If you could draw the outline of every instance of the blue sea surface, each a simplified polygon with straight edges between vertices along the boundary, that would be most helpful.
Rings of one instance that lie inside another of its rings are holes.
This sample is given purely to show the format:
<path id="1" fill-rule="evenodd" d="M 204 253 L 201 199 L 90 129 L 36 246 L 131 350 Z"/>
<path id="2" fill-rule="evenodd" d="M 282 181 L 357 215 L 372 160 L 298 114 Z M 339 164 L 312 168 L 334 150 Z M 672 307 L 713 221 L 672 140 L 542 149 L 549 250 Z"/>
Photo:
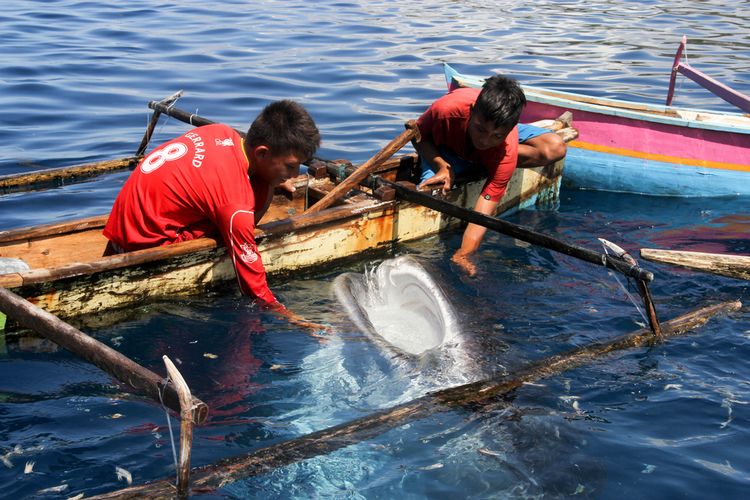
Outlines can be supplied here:
<path id="1" fill-rule="evenodd" d="M 291 97 L 308 107 L 324 136 L 320 156 L 365 161 L 445 91 L 441 62 L 471 75 L 510 74 L 525 84 L 619 99 L 661 103 L 665 98 L 673 56 L 682 35 L 688 35 L 688 60 L 693 66 L 750 95 L 750 11 L 743 2 L 574 0 L 424 2 L 174 1 L 9 1 L 0 13 L 0 176 L 126 156 L 136 150 L 150 115 L 146 103 L 184 89 L 180 108 L 244 129 L 268 101 Z M 218 496 L 244 498 L 567 498 L 743 498 L 750 487 L 750 315 L 745 307 L 689 334 L 651 347 L 620 352 L 519 389 L 487 406 L 447 409 L 345 448 L 232 483 L 217 492 Z M 414 254 L 440 281 L 462 320 L 472 366 L 422 366 L 381 350 L 351 324 L 331 293 L 331 283 L 340 272 L 368 270 L 380 260 L 354 263 L 270 284 L 284 302 L 311 320 L 332 324 L 336 333 L 322 343 L 232 294 L 155 302 L 137 310 L 131 320 L 88 332 L 160 374 L 163 354 L 175 360 L 195 395 L 210 404 L 210 421 L 195 430 L 192 465 L 205 465 L 358 418 L 465 380 L 513 373 L 530 361 L 639 329 L 643 320 L 608 271 L 501 235 L 489 234 L 482 246 L 479 276 L 467 279 L 449 262 L 462 237 L 457 231 L 397 247 L 393 254 Z M 6 498 L 92 496 L 129 485 L 117 468 L 129 470 L 134 484 L 175 476 L 166 414 L 160 406 L 130 393 L 98 369 L 45 342 L 0 339 L 0 496 Z M 622 245 L 636 256 L 642 246 L 750 254 L 750 199 L 680 199 L 562 190 L 559 207 L 521 211 L 509 220 L 598 251 L 598 236 Z M 0 195 L 0 230 L 107 213 L 128 173 L 119 172 L 56 188 Z M 656 275 L 651 289 L 662 321 L 711 302 L 750 298 L 747 282 L 644 262 Z M 688 81 L 679 81 L 677 105 L 729 111 L 733 108 Z M 187 130 L 185 124 L 162 118 L 151 146 Z"/>

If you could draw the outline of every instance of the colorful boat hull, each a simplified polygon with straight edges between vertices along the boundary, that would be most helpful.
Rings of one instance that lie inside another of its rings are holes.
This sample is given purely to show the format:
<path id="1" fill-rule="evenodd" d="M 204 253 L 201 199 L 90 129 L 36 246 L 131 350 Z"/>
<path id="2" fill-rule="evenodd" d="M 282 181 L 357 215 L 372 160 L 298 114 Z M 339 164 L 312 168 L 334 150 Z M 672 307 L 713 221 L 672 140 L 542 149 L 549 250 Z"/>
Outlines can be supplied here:
<path id="1" fill-rule="evenodd" d="M 566 163 L 565 184 L 576 188 L 666 196 L 696 197 L 750 195 L 750 117 L 734 113 L 718 113 L 597 98 L 572 93 L 553 91 L 524 86 L 528 103 L 521 118 L 522 122 L 530 122 L 571 111 L 574 116 L 574 124 L 579 133 L 578 139 L 569 143 Z M 446 64 L 445 75 L 449 86 L 480 87 L 483 80 L 462 75 Z"/>

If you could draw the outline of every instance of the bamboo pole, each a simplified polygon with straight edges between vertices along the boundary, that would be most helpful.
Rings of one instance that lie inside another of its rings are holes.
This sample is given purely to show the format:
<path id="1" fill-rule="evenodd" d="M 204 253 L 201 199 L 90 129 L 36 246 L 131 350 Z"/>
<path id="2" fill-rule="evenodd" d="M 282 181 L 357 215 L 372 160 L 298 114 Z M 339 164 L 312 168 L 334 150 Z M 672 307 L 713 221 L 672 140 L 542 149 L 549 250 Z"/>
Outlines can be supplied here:
<path id="1" fill-rule="evenodd" d="M 77 180 L 91 177 L 105 173 L 132 168 L 138 163 L 141 157 L 133 156 L 119 159 L 52 169 L 46 169 L 18 174 L 12 174 L 0 176 L 0 190 L 11 192 L 18 192 L 31 190 L 47 184 L 56 185 L 61 185 L 67 180 Z"/>
<path id="2" fill-rule="evenodd" d="M 615 351 L 652 344 L 655 338 L 650 331 L 644 329 L 607 341 L 597 342 L 527 364 L 512 375 L 508 375 L 433 392 L 415 400 L 336 426 L 257 450 L 248 454 L 222 460 L 215 464 L 193 469 L 193 491 L 210 491 L 247 477 L 263 474 L 279 467 L 338 450 L 382 434 L 416 419 L 424 418 L 434 413 L 453 408 L 473 408 L 494 403 L 495 399 L 520 387 L 525 383 L 537 381 L 583 365 Z M 696 309 L 662 324 L 664 337 L 678 336 L 702 325 L 715 315 L 738 310 L 741 306 L 739 300 Z M 175 491 L 169 480 L 160 480 L 153 483 L 131 487 L 94 497 L 100 499 L 123 498 L 168 498 Z"/>
<path id="3" fill-rule="evenodd" d="M 372 181 L 376 184 L 393 188 L 399 198 L 420 205 L 424 206 L 467 222 L 473 223 L 532 244 L 562 253 L 578 259 L 615 270 L 625 275 L 640 280 L 653 281 L 653 274 L 622 259 L 609 255 L 596 252 L 537 232 L 502 219 L 487 216 L 476 211 L 460 207 L 397 183 L 378 178 Z"/>
<path id="4" fill-rule="evenodd" d="M 30 329 L 96 366 L 141 393 L 177 412 L 181 409 L 178 393 L 173 384 L 165 384 L 161 377 L 117 351 L 89 336 L 46 311 L 37 307 L 21 297 L 0 286 L 0 310 L 26 328 Z M 193 397 L 190 406 L 195 422 L 202 423 L 207 419 L 208 407 L 203 401 Z"/>
<path id="5" fill-rule="evenodd" d="M 421 138 L 419 129 L 415 120 L 411 120 L 405 124 L 406 130 L 387 144 L 382 149 L 366 162 L 360 166 L 316 203 L 307 209 L 305 213 L 312 213 L 317 212 L 329 207 L 336 201 L 344 196 L 377 169 L 381 165 L 405 145 L 413 139 L 418 143 Z"/>
<path id="6" fill-rule="evenodd" d="M 190 467 L 190 461 L 193 431 L 192 398 L 190 390 L 186 382 L 172 361 L 164 354 L 163 359 L 168 374 L 175 386 L 179 396 L 181 421 L 180 444 L 180 452 L 177 479 L 177 491 L 178 497 L 183 498 L 187 496 L 189 487 Z"/>
<path id="7" fill-rule="evenodd" d="M 134 168 L 140 160 L 151 138 L 161 112 L 156 110 L 152 116 L 138 150 L 134 156 L 115 160 L 108 160 L 99 162 L 52 169 L 45 169 L 17 174 L 13 174 L 0 176 L 0 190 L 6 190 L 10 192 L 18 192 L 31 190 L 47 184 L 55 186 L 61 185 L 67 180 L 77 180 L 89 178 L 105 173 Z M 183 91 L 181 90 L 159 101 L 159 105 L 166 107 L 173 105 L 182 95 Z"/>
<path id="8" fill-rule="evenodd" d="M 156 125 L 161 114 L 160 110 L 154 110 L 154 111 L 148 125 L 141 142 L 136 152 L 137 157 L 144 154 L 149 143 Z M 180 90 L 158 102 L 159 104 L 164 106 L 171 107 L 183 94 L 183 90 Z"/>
<path id="9" fill-rule="evenodd" d="M 686 267 L 697 270 L 721 275 L 738 279 L 750 280 L 750 255 L 704 253 L 702 252 L 682 251 L 644 248 L 640 250 L 641 258 L 655 262 L 666 263 Z"/>

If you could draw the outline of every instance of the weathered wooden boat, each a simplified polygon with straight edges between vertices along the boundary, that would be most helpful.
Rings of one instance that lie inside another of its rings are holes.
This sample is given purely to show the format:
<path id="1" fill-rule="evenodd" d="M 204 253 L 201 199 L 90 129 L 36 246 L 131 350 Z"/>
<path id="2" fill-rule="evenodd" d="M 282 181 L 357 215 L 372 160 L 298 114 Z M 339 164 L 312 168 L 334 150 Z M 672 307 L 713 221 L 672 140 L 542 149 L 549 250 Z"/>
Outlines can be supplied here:
<path id="1" fill-rule="evenodd" d="M 580 137 L 568 145 L 565 184 L 579 188 L 665 196 L 700 197 L 738 195 L 750 195 L 750 115 L 704 111 L 670 106 L 675 77 L 678 72 L 690 78 L 744 111 L 750 114 L 750 98 L 731 89 L 680 61 L 686 41 L 684 37 L 676 55 L 667 105 L 663 106 L 601 98 L 528 86 L 523 87 L 528 101 L 521 120 L 529 122 L 571 111 L 575 114 L 575 125 Z M 445 75 L 449 88 L 456 86 L 482 86 L 483 79 L 462 75 L 446 64 Z"/>
<path id="2" fill-rule="evenodd" d="M 30 270 L 0 274 L 0 284 L 49 312 L 78 325 L 95 325 L 112 322 L 106 311 L 122 311 L 158 298 L 191 294 L 235 283 L 234 270 L 223 246 L 210 238 L 106 257 L 102 256 L 107 242 L 102 233 L 107 215 L 74 221 L 0 232 L 0 257 L 24 260 Z M 395 243 L 426 237 L 458 225 L 460 221 L 419 205 L 395 199 L 393 190 L 369 190 L 363 186 L 333 206 L 314 213 L 302 213 L 312 204 L 334 188 L 337 181 L 348 174 L 346 162 L 328 162 L 320 160 L 312 163 L 309 174 L 295 179 L 297 189 L 291 198 L 277 193 L 263 223 L 256 231 L 256 237 L 269 277 L 323 266 L 367 252 L 387 250 Z M 541 201 L 552 201 L 558 196 L 563 160 L 554 165 L 516 171 L 498 208 L 498 214 L 506 214 Z M 414 155 L 407 155 L 385 162 L 376 172 L 381 178 L 393 181 L 412 181 L 417 178 L 418 158 Z M 467 179 L 446 197 L 459 206 L 472 207 L 484 181 Z"/>
<path id="3" fill-rule="evenodd" d="M 657 249 L 641 249 L 640 253 L 642 258 L 650 261 L 671 264 L 738 279 L 750 280 L 750 256 L 745 255 L 709 253 L 690 251 L 684 251 Z"/>

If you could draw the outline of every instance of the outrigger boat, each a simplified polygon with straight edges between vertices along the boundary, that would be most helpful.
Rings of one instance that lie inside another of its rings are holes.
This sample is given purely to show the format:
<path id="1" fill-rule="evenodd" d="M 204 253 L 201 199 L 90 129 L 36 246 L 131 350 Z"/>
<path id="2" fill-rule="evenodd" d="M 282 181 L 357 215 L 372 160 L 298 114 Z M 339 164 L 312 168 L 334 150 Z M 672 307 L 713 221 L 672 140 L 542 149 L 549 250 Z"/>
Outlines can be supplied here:
<path id="1" fill-rule="evenodd" d="M 569 111 L 573 112 L 579 138 L 569 144 L 564 183 L 577 188 L 653 195 L 691 197 L 750 195 L 750 98 L 722 84 L 680 61 L 687 40 L 684 36 L 675 57 L 667 100 L 664 106 L 601 98 L 528 86 L 523 86 L 528 102 L 521 118 L 521 122 L 530 122 Z M 713 112 L 671 106 L 677 72 L 684 75 L 740 109 L 746 114 Z M 476 87 L 483 85 L 483 79 L 463 75 L 445 64 L 445 77 L 449 88 L 460 86 Z"/>
<path id="2" fill-rule="evenodd" d="M 21 259 L 31 269 L 0 274 L 0 284 L 52 314 L 78 325 L 94 326 L 111 322 L 105 311 L 122 311 L 158 298 L 193 294 L 235 282 L 235 272 L 223 246 L 211 237 L 118 255 L 102 257 L 107 241 L 101 232 L 108 215 L 79 220 L 0 232 L 0 258 Z M 322 266 L 367 252 L 389 249 L 395 243 L 418 239 L 455 227 L 461 221 L 420 205 L 396 199 L 393 189 L 369 189 L 362 185 L 331 207 L 313 213 L 304 213 L 313 203 L 322 198 L 353 170 L 348 162 L 312 161 L 307 175 L 295 179 L 296 191 L 291 199 L 277 193 L 263 223 L 255 233 L 268 275 L 272 277 Z M 516 170 L 497 212 L 504 215 L 542 201 L 550 202 L 558 196 L 563 164 L 563 160 L 552 166 Z M 392 181 L 415 181 L 418 173 L 418 158 L 412 154 L 384 162 L 375 172 L 381 178 Z M 483 180 L 465 179 L 446 199 L 459 207 L 472 207 L 483 185 Z M 569 139 L 575 136 L 575 130 L 566 128 L 557 132 Z M 113 163 L 127 165 L 134 163 L 129 158 Z M 169 112 L 174 117 L 180 110 L 170 107 Z M 194 125 L 198 122 L 193 115 L 186 114 Z"/>

